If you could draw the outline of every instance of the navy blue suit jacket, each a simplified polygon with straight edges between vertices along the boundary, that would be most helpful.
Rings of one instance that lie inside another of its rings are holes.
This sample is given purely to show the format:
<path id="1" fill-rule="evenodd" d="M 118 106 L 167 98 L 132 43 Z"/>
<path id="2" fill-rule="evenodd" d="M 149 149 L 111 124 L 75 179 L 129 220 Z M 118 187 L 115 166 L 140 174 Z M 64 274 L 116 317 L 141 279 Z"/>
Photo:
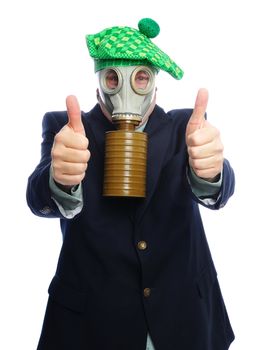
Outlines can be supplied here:
<path id="1" fill-rule="evenodd" d="M 51 150 L 55 134 L 67 123 L 67 112 L 54 112 L 46 114 L 43 121 L 43 136 L 41 161 L 28 180 L 27 195 L 28 204 L 34 214 L 41 216 L 60 218 L 63 241 L 56 272 L 49 287 L 49 299 L 38 349 L 42 350 L 145 350 L 147 332 L 151 335 L 156 350 L 227 350 L 234 337 L 220 289 L 215 268 L 207 242 L 198 207 L 198 200 L 193 194 L 187 180 L 187 153 L 185 139 L 185 128 L 192 111 L 191 109 L 176 110 L 166 113 L 160 107 L 156 106 L 145 129 L 149 136 L 147 170 L 147 194 L 145 199 L 128 198 L 111 198 L 102 196 L 105 132 L 115 128 L 103 115 L 100 108 L 98 104 L 88 113 L 81 113 L 88 139 L 91 157 L 85 179 L 83 183 L 84 205 L 82 212 L 73 219 L 69 220 L 63 217 L 51 197 L 49 186 L 49 169 L 51 161 Z M 209 209 L 218 209 L 224 206 L 234 191 L 234 173 L 226 159 L 224 165 L 221 193 L 215 205 L 209 205 Z M 137 243 L 141 241 L 145 241 L 147 245 L 146 249 L 140 250 Z"/>

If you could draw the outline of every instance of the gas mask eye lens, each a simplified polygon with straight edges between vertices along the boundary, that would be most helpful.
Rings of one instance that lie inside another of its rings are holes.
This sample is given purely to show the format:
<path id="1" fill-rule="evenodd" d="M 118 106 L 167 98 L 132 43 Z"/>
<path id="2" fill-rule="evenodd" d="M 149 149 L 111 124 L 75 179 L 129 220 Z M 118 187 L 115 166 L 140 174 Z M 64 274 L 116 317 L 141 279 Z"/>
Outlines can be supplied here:
<path id="1" fill-rule="evenodd" d="M 113 70 L 109 70 L 106 74 L 105 79 L 106 87 L 111 90 L 114 90 L 118 85 L 118 78 L 117 73 Z"/>
<path id="2" fill-rule="evenodd" d="M 107 69 L 103 70 L 100 74 L 100 84 L 102 89 L 105 93 L 110 94 L 110 95 L 115 94 L 120 90 L 122 83 L 122 78 L 120 73 L 119 70 L 111 68 L 112 69 Z"/>
<path id="3" fill-rule="evenodd" d="M 146 89 L 150 78 L 148 73 L 144 71 L 138 71 L 135 76 L 135 88 L 138 89 L 144 90 Z"/>
<path id="4" fill-rule="evenodd" d="M 133 72 L 131 78 L 131 84 L 132 88 L 137 94 L 142 95 L 148 94 L 152 89 L 154 85 L 154 75 L 152 71 L 147 67 L 137 67 Z"/>

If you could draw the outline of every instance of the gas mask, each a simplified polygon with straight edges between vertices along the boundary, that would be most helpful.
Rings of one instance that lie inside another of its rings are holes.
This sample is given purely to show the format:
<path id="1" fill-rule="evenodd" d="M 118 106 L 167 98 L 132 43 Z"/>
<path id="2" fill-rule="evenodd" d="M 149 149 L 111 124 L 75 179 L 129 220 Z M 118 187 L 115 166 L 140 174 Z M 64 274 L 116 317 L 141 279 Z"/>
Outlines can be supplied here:
<path id="1" fill-rule="evenodd" d="M 144 124 L 151 113 L 155 105 L 155 81 L 156 69 L 146 66 L 122 66 L 120 67 L 110 67 L 103 69 L 98 72 L 99 82 L 100 87 L 99 92 L 98 99 L 104 114 L 116 125 L 117 131 L 106 132 L 105 156 L 104 181 L 103 196 L 109 196 L 136 197 L 146 197 L 146 175 L 147 153 L 147 134 L 144 132 L 135 132 L 136 127 Z"/>
<path id="2" fill-rule="evenodd" d="M 110 117 L 113 122 L 120 116 L 131 116 L 139 121 L 140 125 L 146 118 L 155 94 L 155 81 L 156 69 L 144 66 L 130 66 L 126 67 L 110 67 L 99 71 L 100 97 L 106 108 Z"/>

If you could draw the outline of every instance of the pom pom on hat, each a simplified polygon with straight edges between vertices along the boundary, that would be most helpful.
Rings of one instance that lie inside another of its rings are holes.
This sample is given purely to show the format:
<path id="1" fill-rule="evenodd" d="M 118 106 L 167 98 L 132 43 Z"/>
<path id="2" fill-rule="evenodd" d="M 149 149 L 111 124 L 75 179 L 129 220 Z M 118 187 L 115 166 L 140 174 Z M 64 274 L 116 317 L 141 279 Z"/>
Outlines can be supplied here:
<path id="1" fill-rule="evenodd" d="M 160 30 L 160 28 L 157 22 L 150 18 L 144 18 L 140 20 L 138 24 L 138 29 L 139 27 L 140 32 L 149 38 L 154 38 L 159 34 Z"/>

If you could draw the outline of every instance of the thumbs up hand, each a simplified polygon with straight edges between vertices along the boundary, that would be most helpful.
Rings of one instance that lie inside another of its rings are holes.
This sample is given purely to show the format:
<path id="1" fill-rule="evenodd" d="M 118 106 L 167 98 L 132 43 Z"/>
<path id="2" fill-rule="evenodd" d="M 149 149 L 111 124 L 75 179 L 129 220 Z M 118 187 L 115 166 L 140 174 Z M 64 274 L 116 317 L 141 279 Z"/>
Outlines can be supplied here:
<path id="1" fill-rule="evenodd" d="M 207 121 L 204 119 L 208 101 L 208 91 L 205 89 L 200 89 L 197 96 L 194 109 L 186 128 L 186 140 L 190 166 L 192 167 L 197 176 L 202 178 L 210 182 L 214 182 L 217 176 L 221 173 L 224 159 L 223 152 L 223 146 L 220 137 L 219 131 Z"/>
<path id="2" fill-rule="evenodd" d="M 51 153 L 52 159 L 52 165 L 53 177 L 56 182 L 68 189 L 75 185 L 79 184 L 84 178 L 90 156 L 90 153 L 88 149 L 88 141 L 81 118 L 81 113 L 78 101 L 75 96 L 68 96 L 66 99 L 67 112 L 68 116 L 68 123 L 55 135 L 54 142 Z"/>

